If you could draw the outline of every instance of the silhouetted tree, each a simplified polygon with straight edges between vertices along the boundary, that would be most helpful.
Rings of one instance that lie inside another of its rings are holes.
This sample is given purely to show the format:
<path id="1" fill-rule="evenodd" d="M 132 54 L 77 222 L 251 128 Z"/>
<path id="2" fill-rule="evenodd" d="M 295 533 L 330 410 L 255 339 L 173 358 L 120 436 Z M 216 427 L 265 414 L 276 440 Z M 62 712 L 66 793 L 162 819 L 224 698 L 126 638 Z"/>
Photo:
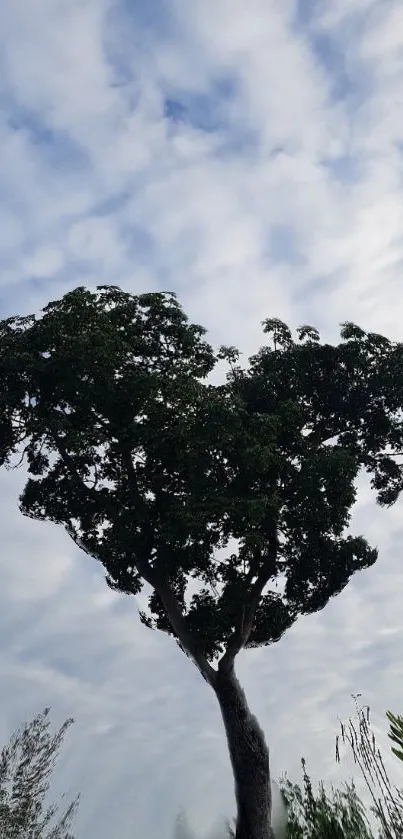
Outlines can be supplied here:
<path id="1" fill-rule="evenodd" d="M 173 293 L 131 295 L 114 286 L 99 286 L 95 293 L 80 287 L 46 306 L 41 317 L 7 318 L 0 325 L 0 462 L 11 468 L 13 455 L 19 454 L 31 474 L 19 501 L 22 514 L 62 524 L 79 546 L 105 566 L 108 584 L 117 591 L 138 595 L 145 581 L 152 587 L 148 613 L 139 613 L 143 623 L 172 635 L 214 691 L 222 713 L 234 775 L 237 806 L 237 839 L 267 839 L 271 811 L 269 757 L 264 735 L 248 705 L 233 666 L 240 649 L 274 643 L 302 615 L 316 612 L 345 587 L 353 573 L 374 564 L 378 554 L 362 536 L 345 535 L 356 494 L 355 481 L 362 467 L 370 472 L 380 505 L 394 504 L 402 488 L 403 471 L 397 457 L 402 451 L 403 347 L 349 323 L 343 325 L 340 345 L 321 344 L 317 329 L 301 326 L 294 342 L 290 329 L 278 319 L 265 320 L 264 331 L 271 340 L 242 369 L 235 347 L 214 349 L 204 339 L 205 329 L 190 323 Z M 225 385 L 213 385 L 206 380 L 220 358 L 230 365 Z M 186 602 L 187 584 L 194 577 L 202 587 Z"/>

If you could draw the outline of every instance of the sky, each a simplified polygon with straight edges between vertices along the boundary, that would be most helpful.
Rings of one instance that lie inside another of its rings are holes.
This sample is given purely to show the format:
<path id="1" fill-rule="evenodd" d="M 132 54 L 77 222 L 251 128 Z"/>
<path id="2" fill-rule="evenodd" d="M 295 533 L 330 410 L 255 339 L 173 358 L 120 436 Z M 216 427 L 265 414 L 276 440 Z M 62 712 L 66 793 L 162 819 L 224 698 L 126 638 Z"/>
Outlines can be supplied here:
<path id="1" fill-rule="evenodd" d="M 212 344 L 235 344 L 248 356 L 264 342 L 261 320 L 279 316 L 293 328 L 307 322 L 319 328 L 323 340 L 338 342 L 340 322 L 347 320 L 402 341 L 403 279 L 403 5 L 398 0 L 149 0 L 6 0 L 0 6 L 0 318 L 34 312 L 78 285 L 116 284 L 133 293 L 173 289 L 191 319 L 206 326 Z M 26 474 L 0 471 L 1 580 L 0 597 L 0 734 L 3 743 L 18 725 L 50 704 L 55 727 L 71 715 L 77 720 L 67 735 L 53 789 L 83 796 L 75 824 L 77 837 L 104 839 L 171 839 L 175 814 L 185 808 L 198 837 L 208 836 L 222 818 L 234 814 L 233 784 L 221 718 L 214 694 L 172 640 L 140 625 L 135 600 L 109 591 L 100 566 L 79 550 L 58 526 L 23 518 L 16 505 Z M 301 619 L 278 644 L 240 654 L 237 672 L 269 742 L 274 779 L 286 771 L 291 780 L 299 780 L 302 755 L 313 778 L 340 783 L 355 771 L 346 751 L 338 767 L 333 756 L 339 721 L 354 713 L 353 692 L 370 705 L 375 732 L 388 755 L 386 709 L 402 714 L 402 500 L 389 510 L 380 510 L 367 483 L 362 479 L 351 528 L 380 549 L 377 565 L 359 575 L 319 614 Z M 397 772 L 394 759 L 385 758 L 393 780 Z"/>

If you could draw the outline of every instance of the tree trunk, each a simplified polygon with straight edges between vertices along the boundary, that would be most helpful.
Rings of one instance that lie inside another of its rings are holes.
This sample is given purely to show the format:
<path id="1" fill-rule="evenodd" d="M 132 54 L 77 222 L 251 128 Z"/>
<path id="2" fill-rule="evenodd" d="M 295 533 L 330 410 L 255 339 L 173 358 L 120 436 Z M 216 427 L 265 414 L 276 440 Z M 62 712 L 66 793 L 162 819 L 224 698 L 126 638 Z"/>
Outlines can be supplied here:
<path id="1" fill-rule="evenodd" d="M 235 794 L 237 806 L 237 814 L 236 839 L 271 839 L 271 795 L 269 754 L 264 735 L 255 716 L 250 712 L 244 692 L 236 676 L 233 661 L 223 668 L 219 667 L 213 686 L 218 699 L 225 727 L 235 784 Z"/>

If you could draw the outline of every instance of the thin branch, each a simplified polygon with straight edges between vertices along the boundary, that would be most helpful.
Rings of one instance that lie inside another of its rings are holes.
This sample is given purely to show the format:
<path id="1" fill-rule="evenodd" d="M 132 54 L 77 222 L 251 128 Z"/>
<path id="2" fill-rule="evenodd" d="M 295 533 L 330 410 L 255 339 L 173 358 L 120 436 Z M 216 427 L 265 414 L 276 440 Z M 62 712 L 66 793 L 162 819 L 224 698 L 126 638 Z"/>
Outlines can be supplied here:
<path id="1" fill-rule="evenodd" d="M 29 444 L 27 444 L 24 448 L 23 452 L 19 461 L 17 464 L 11 467 L 7 467 L 10 469 L 8 470 L 14 470 L 18 468 L 22 463 L 24 459 L 26 453 L 29 447 Z"/>
<path id="2" fill-rule="evenodd" d="M 256 581 L 252 586 L 249 595 L 245 600 L 245 604 L 240 615 L 238 625 L 229 640 L 224 654 L 220 660 L 218 665 L 220 670 L 227 670 L 232 666 L 236 656 L 247 643 L 251 634 L 256 613 L 264 587 L 276 570 L 276 563 L 278 547 L 278 537 L 276 528 L 274 525 L 269 540 L 269 544 L 268 555 L 259 571 Z"/>
<path id="3" fill-rule="evenodd" d="M 159 597 L 161 601 L 172 628 L 184 650 L 193 661 L 199 670 L 204 679 L 212 686 L 215 684 L 216 676 L 216 672 L 210 665 L 205 657 L 198 648 L 197 642 L 187 623 L 186 618 L 182 611 L 178 600 L 167 580 L 152 567 L 148 561 L 142 558 L 136 557 L 135 560 L 136 567 L 141 575 L 155 591 Z"/>

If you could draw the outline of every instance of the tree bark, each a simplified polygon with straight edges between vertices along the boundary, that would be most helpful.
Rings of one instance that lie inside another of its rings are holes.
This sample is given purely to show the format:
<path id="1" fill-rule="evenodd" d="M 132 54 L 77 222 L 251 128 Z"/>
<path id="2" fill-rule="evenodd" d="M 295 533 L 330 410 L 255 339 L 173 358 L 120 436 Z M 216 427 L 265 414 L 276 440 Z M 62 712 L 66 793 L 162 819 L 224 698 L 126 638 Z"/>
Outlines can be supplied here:
<path id="1" fill-rule="evenodd" d="M 234 777 L 237 814 L 235 839 L 272 839 L 271 814 L 272 809 L 269 754 L 264 735 L 255 716 L 250 712 L 245 695 L 235 673 L 234 660 L 236 655 L 249 638 L 258 601 L 264 583 L 271 573 L 271 562 L 264 564 L 252 589 L 251 597 L 225 653 L 219 662 L 217 670 L 213 669 L 199 649 L 175 595 L 167 581 L 162 579 L 147 561 L 136 557 L 136 563 L 139 573 L 154 589 L 160 598 L 173 629 L 183 649 L 187 653 L 217 696 L 223 719 Z"/>
<path id="2" fill-rule="evenodd" d="M 271 827 L 271 795 L 269 754 L 264 735 L 255 716 L 250 712 L 244 692 L 236 675 L 233 661 L 218 669 L 213 685 L 220 707 L 225 728 L 234 778 L 237 809 L 236 839 L 268 839 L 272 836 Z"/>

